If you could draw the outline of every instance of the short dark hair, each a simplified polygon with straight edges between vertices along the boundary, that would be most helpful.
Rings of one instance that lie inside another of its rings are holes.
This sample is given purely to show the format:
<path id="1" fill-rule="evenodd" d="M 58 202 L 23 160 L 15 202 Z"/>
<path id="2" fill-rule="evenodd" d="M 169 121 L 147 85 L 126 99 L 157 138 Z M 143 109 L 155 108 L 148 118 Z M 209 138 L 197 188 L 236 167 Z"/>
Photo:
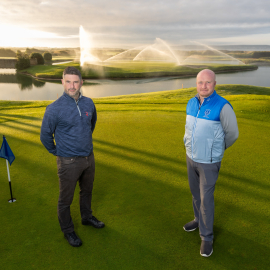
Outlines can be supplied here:
<path id="1" fill-rule="evenodd" d="M 79 70 L 76 68 L 72 66 L 69 66 L 65 68 L 63 72 L 63 78 L 64 80 L 64 76 L 67 74 L 74 75 L 80 76 L 79 77 L 82 82 L 82 76 Z"/>

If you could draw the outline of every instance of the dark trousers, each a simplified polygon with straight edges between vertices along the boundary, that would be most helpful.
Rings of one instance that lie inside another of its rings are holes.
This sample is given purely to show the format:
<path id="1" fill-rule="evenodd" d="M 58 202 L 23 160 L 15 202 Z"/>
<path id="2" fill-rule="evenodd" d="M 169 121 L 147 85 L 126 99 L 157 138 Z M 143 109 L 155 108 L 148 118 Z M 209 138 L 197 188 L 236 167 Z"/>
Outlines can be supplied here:
<path id="1" fill-rule="evenodd" d="M 214 195 L 215 185 L 218 178 L 219 172 L 221 166 L 221 162 L 214 163 L 210 164 L 198 163 L 192 160 L 187 156 L 186 158 L 189 184 L 192 195 L 193 208 L 194 212 L 195 220 L 199 224 L 200 236 L 202 240 L 207 241 L 212 241 L 213 239 L 214 208 Z"/>
<path id="2" fill-rule="evenodd" d="M 86 219 L 92 216 L 91 203 L 92 197 L 92 193 L 95 171 L 95 164 L 94 153 L 87 157 L 57 157 L 57 165 L 59 181 L 59 188 L 58 213 L 58 217 L 61 229 L 63 233 L 69 233 L 74 231 L 74 225 L 70 213 L 70 206 L 73 200 L 75 188 L 78 180 L 80 188 L 80 211 L 82 219 Z"/>

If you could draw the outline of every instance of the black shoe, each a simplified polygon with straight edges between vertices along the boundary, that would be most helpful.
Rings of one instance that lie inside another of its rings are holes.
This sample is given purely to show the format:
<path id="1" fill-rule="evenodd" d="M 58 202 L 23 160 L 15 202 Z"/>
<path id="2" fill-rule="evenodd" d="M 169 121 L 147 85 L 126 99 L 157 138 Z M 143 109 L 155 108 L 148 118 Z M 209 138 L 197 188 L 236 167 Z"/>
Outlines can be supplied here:
<path id="1" fill-rule="evenodd" d="M 183 229 L 188 232 L 190 232 L 196 230 L 198 228 L 198 224 L 197 222 L 193 220 L 193 221 L 190 222 L 184 225 Z"/>
<path id="2" fill-rule="evenodd" d="M 206 257 L 212 256 L 211 255 L 213 252 L 212 241 L 206 241 L 202 240 L 200 250 L 200 255 Z"/>
<path id="3" fill-rule="evenodd" d="M 77 238 L 79 237 L 75 234 L 74 230 L 72 233 L 65 233 L 64 236 L 67 240 L 71 246 L 76 247 L 78 247 L 82 245 L 82 242 L 80 238 Z"/>
<path id="4" fill-rule="evenodd" d="M 85 225 L 90 225 L 96 228 L 102 228 L 106 225 L 103 222 L 99 221 L 96 217 L 92 216 L 91 218 L 86 219 L 82 219 L 82 224 Z"/>

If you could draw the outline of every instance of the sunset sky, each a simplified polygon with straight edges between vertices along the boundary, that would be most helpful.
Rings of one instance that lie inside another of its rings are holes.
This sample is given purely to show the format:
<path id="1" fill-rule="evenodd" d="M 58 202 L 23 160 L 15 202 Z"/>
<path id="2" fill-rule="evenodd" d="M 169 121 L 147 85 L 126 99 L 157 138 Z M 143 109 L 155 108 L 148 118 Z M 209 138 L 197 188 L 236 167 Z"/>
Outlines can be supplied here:
<path id="1" fill-rule="evenodd" d="M 156 37 L 161 38 L 174 45 L 181 45 L 192 41 L 196 41 L 211 45 L 231 44 L 260 45 L 270 45 L 270 0 L 237 0 L 219 0 L 215 1 L 205 0 L 172 0 L 166 1 L 162 0 L 136 0 L 132 1 L 126 0 L 101 0 L 97 1 L 89 0 L 46 0 L 42 1 L 36 0 L 1 0 L 0 5 L 1 14 L 0 19 L 0 47 L 79 47 L 79 28 L 81 24 L 87 32 L 91 33 L 93 44 L 97 47 L 111 47 L 126 48 L 153 43 Z"/>

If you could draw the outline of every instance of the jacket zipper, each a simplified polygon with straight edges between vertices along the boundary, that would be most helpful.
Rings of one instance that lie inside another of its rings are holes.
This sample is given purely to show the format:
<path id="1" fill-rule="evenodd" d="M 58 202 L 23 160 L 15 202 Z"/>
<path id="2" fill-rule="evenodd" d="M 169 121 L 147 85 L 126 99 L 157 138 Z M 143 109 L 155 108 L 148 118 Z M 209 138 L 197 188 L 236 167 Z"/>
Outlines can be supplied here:
<path id="1" fill-rule="evenodd" d="M 75 100 L 77 108 L 79 112 L 81 118 L 81 112 L 79 107 L 78 104 L 79 98 L 76 102 Z"/>
<path id="2" fill-rule="evenodd" d="M 199 105 L 198 113 L 197 113 L 195 121 L 193 128 L 192 135 L 192 159 L 193 157 L 193 151 L 194 137 L 195 130 L 197 122 L 198 117 L 200 110 L 200 109 L 204 102 L 204 99 L 202 103 L 202 104 Z M 198 102 L 200 103 L 199 99 Z"/>

